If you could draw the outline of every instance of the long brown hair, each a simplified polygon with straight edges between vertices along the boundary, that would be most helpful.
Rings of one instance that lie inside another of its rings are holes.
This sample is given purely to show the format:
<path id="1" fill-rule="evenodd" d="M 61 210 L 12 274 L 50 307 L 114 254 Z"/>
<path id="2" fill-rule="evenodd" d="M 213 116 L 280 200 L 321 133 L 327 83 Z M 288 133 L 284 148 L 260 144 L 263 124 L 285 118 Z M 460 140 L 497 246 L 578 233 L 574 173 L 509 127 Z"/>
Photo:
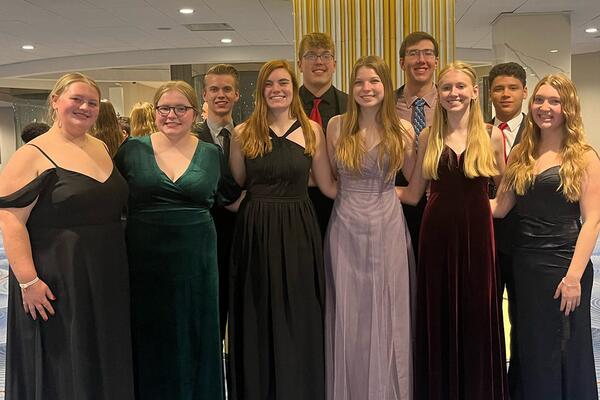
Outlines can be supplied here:
<path id="1" fill-rule="evenodd" d="M 264 95 L 264 89 L 267 79 L 273 71 L 280 68 L 285 70 L 290 74 L 293 91 L 292 100 L 289 110 L 290 117 L 297 118 L 300 122 L 305 141 L 305 154 L 313 156 L 316 146 L 316 137 L 309 120 L 303 109 L 298 93 L 299 93 L 298 81 L 289 63 L 284 60 L 273 60 L 264 64 L 260 70 L 256 85 L 254 110 L 242 129 L 239 137 L 241 150 L 246 157 L 252 159 L 261 156 L 273 150 L 269 136 L 268 107 Z"/>
<path id="2" fill-rule="evenodd" d="M 378 164 L 381 169 L 384 157 L 389 157 L 389 168 L 386 172 L 386 179 L 393 179 L 404 163 L 404 142 L 408 137 L 408 133 L 400 123 L 395 108 L 395 94 L 391 78 L 390 69 L 382 58 L 375 56 L 365 56 L 357 60 L 353 67 L 350 82 L 354 84 L 359 69 L 364 67 L 373 69 L 381 80 L 384 88 L 384 97 L 376 116 L 377 121 L 381 127 L 381 142 L 378 153 Z M 336 157 L 346 169 L 360 173 L 363 159 L 366 150 L 364 142 L 359 134 L 359 117 L 362 111 L 353 98 L 348 104 L 347 112 L 343 117 L 343 124 L 336 148 Z"/>
<path id="3" fill-rule="evenodd" d="M 468 133 L 464 161 L 464 173 L 469 179 L 480 176 L 491 177 L 498 174 L 489 134 L 486 129 L 478 99 L 471 99 L 469 113 L 467 131 Z M 444 148 L 444 139 L 448 132 L 447 113 L 438 100 L 435 108 L 434 115 L 423 162 L 423 176 L 427 179 L 438 179 L 438 164 Z M 477 79 L 475 71 L 469 64 L 458 61 L 447 65 L 440 73 L 438 80 L 438 84 L 449 70 L 462 72 L 468 76 L 472 86 L 476 85 Z"/>
<path id="4" fill-rule="evenodd" d="M 537 84 L 529 101 L 529 112 L 525 120 L 526 124 L 522 134 L 520 144 L 515 147 L 511 153 L 511 162 L 507 167 L 504 177 L 503 190 L 514 190 L 516 194 L 523 195 L 533 183 L 535 177 L 534 172 L 535 162 L 538 157 L 538 153 L 541 136 L 540 128 L 533 120 L 531 109 L 537 93 L 542 85 L 548 85 L 554 88 L 559 94 L 564 122 L 563 130 L 564 134 L 560 154 L 561 163 L 559 172 L 561 183 L 560 187 L 566 199 L 572 202 L 578 201 L 581 195 L 581 185 L 586 167 L 584 154 L 593 148 L 585 142 L 580 103 L 575 86 L 571 80 L 562 74 L 553 74 L 543 77 Z"/>
<path id="5" fill-rule="evenodd" d="M 105 100 L 100 102 L 98 118 L 91 130 L 91 134 L 105 143 L 108 149 L 110 156 L 114 157 L 123 139 L 123 137 L 115 110 L 112 104 L 108 101 Z"/>

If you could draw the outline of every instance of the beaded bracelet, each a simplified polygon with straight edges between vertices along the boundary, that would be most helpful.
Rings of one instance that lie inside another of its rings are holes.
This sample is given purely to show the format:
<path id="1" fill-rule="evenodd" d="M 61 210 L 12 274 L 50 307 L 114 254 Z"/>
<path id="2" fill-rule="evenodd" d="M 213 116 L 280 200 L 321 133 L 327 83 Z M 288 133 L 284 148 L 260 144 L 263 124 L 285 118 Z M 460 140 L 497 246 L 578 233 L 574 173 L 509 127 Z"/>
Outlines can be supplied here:
<path id="1" fill-rule="evenodd" d="M 561 279 L 561 283 L 567 287 L 568 288 L 575 288 L 580 286 L 580 284 L 579 283 L 572 285 L 567 284 L 564 277 Z"/>
<path id="2" fill-rule="evenodd" d="M 24 290 L 33 285 L 39 281 L 39 277 L 37 277 L 32 280 L 26 283 L 19 283 L 19 287 Z"/>

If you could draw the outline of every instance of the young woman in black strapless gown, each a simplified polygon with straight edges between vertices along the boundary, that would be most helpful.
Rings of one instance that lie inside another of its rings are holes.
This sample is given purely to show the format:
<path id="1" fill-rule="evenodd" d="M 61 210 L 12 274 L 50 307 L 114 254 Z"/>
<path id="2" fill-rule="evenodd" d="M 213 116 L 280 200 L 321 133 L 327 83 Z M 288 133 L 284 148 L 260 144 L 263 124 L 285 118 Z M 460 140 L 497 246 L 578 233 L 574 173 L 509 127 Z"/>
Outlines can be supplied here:
<path id="1" fill-rule="evenodd" d="M 510 154 L 507 170 L 497 200 L 491 201 L 494 216 L 503 217 L 516 203 L 519 219 L 513 255 L 515 293 L 516 329 L 512 329 L 511 340 L 517 343 L 518 354 L 513 354 L 509 371 L 511 399 L 580 400 L 597 399 L 597 393 L 590 320 L 590 304 L 593 276 L 593 269 L 590 260 L 600 229 L 600 161 L 596 152 L 585 142 L 579 100 L 573 83 L 563 75 L 548 75 L 538 82 L 529 103 L 529 112 L 521 142 Z"/>

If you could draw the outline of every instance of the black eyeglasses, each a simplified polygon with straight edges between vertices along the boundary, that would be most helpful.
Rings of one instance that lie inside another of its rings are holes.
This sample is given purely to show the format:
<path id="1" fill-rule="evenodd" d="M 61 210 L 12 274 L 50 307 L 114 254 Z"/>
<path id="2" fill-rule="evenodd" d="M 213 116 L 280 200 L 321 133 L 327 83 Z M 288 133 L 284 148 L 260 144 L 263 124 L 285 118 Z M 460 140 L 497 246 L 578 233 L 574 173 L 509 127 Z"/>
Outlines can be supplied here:
<path id="1" fill-rule="evenodd" d="M 310 52 L 303 55 L 304 59 L 311 62 L 315 63 L 319 57 L 323 63 L 327 63 L 333 60 L 334 56 L 330 53 L 317 54 L 315 53 Z"/>
<path id="2" fill-rule="evenodd" d="M 168 116 L 172 109 L 176 116 L 181 116 L 185 115 L 188 110 L 191 109 L 195 109 L 194 107 L 181 105 L 173 106 L 168 106 L 164 105 L 158 106 L 157 104 L 156 109 L 156 110 L 160 115 L 164 116 Z"/>

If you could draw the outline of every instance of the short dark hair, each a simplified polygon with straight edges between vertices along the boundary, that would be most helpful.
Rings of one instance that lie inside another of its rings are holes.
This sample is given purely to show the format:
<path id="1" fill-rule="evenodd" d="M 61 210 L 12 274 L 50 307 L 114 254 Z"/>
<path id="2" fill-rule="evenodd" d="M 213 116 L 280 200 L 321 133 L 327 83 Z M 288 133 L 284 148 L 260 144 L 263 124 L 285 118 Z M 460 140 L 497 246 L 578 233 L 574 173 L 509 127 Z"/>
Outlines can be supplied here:
<path id="1" fill-rule="evenodd" d="M 434 53 L 437 58 L 439 55 L 439 46 L 437 40 L 433 36 L 428 33 L 421 31 L 417 31 L 411 33 L 405 37 L 401 44 L 399 52 L 400 59 L 405 57 L 406 48 L 410 46 L 414 45 L 423 40 L 427 40 L 432 42 L 434 46 Z"/>
<path id="2" fill-rule="evenodd" d="M 507 62 L 494 65 L 490 71 L 488 77 L 490 85 L 491 86 L 495 78 L 499 76 L 507 76 L 516 78 L 521 81 L 523 87 L 526 87 L 526 73 L 524 69 L 520 64 L 513 62 Z"/>
<path id="3" fill-rule="evenodd" d="M 32 122 L 27 125 L 23 128 L 21 133 L 21 137 L 24 143 L 27 143 L 35 138 L 48 131 L 51 127 L 47 124 L 42 122 Z"/>
<path id="4" fill-rule="evenodd" d="M 125 131 L 126 135 L 129 136 L 131 135 L 131 129 L 130 118 L 125 116 L 119 116 L 118 118 L 118 122 L 121 129 L 121 130 Z"/>
<path id="5" fill-rule="evenodd" d="M 209 69 L 204 76 L 203 83 L 204 89 L 206 89 L 206 76 L 211 75 L 231 75 L 234 79 L 235 85 L 234 89 L 239 91 L 239 73 L 236 68 L 232 65 L 228 64 L 216 64 Z"/>

